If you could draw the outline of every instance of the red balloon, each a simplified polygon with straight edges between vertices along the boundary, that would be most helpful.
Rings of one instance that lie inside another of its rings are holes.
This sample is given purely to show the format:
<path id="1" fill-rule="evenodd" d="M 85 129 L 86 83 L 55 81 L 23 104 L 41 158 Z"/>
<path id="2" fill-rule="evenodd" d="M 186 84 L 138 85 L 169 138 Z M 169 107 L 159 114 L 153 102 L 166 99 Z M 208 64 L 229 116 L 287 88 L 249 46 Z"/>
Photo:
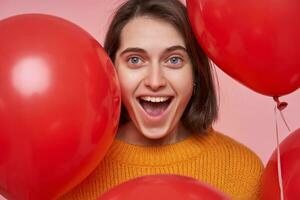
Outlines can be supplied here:
<path id="1" fill-rule="evenodd" d="M 270 96 L 277 97 L 290 93 L 296 90 L 300 87 L 300 53 L 299 49 L 300 43 L 300 22 L 299 18 L 300 2 L 296 0 L 286 0 L 282 1 L 262 0 L 257 1 L 249 0 L 238 1 L 234 0 L 187 0 L 187 7 L 190 20 L 197 39 L 210 58 L 225 72 L 233 78 L 246 86 L 259 93 Z"/>
<path id="2" fill-rule="evenodd" d="M 280 153 L 281 164 L 283 183 L 284 199 L 289 200 L 296 200 L 300 199 L 300 191 L 299 193 L 300 185 L 300 128 L 299 128 L 288 136 L 280 145 L 280 149 L 281 155 Z M 266 167 L 263 175 L 262 198 L 264 200 L 271 200 L 269 199 L 275 200 L 280 199 L 280 193 L 277 169 L 277 150 L 275 150 L 272 155 Z"/>
<path id="3" fill-rule="evenodd" d="M 28 14 L 16 16 L 0 21 L 0 175 L 0 192 L 11 200 L 42 200 L 55 199 L 58 195 L 67 191 L 84 179 L 96 166 L 102 158 L 112 142 L 117 128 L 120 110 L 120 91 L 115 71 L 109 58 L 96 40 L 82 29 L 68 21 L 53 16 L 37 14 Z"/>
<path id="4" fill-rule="evenodd" d="M 193 178 L 175 175 L 151 175 L 149 176 L 145 176 L 130 180 L 115 187 L 103 195 L 97 200 L 131 200 L 135 199 L 148 200 L 200 200 L 228 200 L 230 199 L 217 190 L 210 186 L 200 182 L 194 179 Z"/>

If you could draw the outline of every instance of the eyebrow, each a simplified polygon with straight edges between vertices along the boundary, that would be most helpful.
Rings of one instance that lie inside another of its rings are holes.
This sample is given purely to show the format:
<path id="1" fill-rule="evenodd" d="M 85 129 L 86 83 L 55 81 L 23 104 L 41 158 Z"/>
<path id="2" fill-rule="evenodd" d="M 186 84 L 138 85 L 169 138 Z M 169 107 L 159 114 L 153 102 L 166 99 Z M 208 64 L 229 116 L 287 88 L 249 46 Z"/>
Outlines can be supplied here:
<path id="1" fill-rule="evenodd" d="M 172 46 L 166 49 L 165 52 L 169 52 L 177 50 L 182 50 L 186 52 L 187 52 L 187 49 L 184 47 L 180 45 L 174 45 L 176 46 Z"/>
<path id="2" fill-rule="evenodd" d="M 128 48 L 121 52 L 120 55 L 122 55 L 128 52 L 133 52 L 142 53 L 146 53 L 146 51 L 144 49 L 135 47 L 132 47 Z"/>
<path id="3" fill-rule="evenodd" d="M 136 47 L 129 47 L 131 48 L 127 48 L 120 53 L 120 55 L 122 55 L 128 52 L 133 52 L 142 53 L 146 54 L 146 51 L 144 49 Z M 163 52 L 166 53 L 171 52 L 177 50 L 181 50 L 187 52 L 187 49 L 184 47 L 180 45 L 176 45 L 174 46 L 169 47 Z"/>

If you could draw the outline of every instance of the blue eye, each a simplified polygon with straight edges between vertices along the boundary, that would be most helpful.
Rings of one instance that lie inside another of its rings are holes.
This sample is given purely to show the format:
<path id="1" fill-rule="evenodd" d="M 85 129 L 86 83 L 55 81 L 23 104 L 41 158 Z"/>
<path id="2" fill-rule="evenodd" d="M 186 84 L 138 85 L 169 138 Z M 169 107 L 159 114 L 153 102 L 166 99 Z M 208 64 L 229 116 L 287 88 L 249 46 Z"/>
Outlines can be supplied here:
<path id="1" fill-rule="evenodd" d="M 171 57 L 169 60 L 170 63 L 173 64 L 178 64 L 182 62 L 182 59 L 179 57 Z"/>
<path id="2" fill-rule="evenodd" d="M 138 57 L 130 57 L 128 61 L 129 62 L 131 63 L 129 64 L 139 64 L 141 61 L 142 60 Z"/>

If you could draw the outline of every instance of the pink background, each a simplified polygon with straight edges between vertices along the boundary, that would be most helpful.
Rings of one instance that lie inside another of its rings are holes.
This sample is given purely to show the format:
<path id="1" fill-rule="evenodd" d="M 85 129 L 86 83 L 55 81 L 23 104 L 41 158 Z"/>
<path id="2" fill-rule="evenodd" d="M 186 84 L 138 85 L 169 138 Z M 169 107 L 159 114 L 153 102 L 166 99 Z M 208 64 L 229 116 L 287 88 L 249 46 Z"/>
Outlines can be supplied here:
<path id="1" fill-rule="evenodd" d="M 220 116 L 214 128 L 228 135 L 244 144 L 257 153 L 264 163 L 268 161 L 269 157 L 276 146 L 275 123 L 274 108 L 275 104 L 272 98 L 255 93 L 232 79 L 221 71 L 216 66 L 219 82 Z M 0 0 L 0 20 L 13 15 L 28 13 L 41 13 L 55 15 L 70 20 L 83 28 L 92 35 L 102 44 L 102 43 L 109 21 L 113 14 L 114 9 L 119 5 L 122 0 L 59 0 L 45 1 L 37 0 L 28 0 L 24 1 L 16 0 Z M 299 113 L 300 111 L 300 89 L 280 99 L 283 101 L 287 101 L 290 105 L 284 110 L 284 114 L 291 129 L 294 130 L 300 127 Z M 280 142 L 289 134 L 278 114 Z"/>

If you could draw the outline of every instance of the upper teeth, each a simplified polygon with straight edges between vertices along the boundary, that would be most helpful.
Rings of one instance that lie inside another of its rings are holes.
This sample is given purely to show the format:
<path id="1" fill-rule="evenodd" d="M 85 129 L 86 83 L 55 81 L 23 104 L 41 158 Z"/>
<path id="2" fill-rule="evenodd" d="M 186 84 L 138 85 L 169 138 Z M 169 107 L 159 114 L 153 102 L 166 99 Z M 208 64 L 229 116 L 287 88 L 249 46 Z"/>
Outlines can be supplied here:
<path id="1" fill-rule="evenodd" d="M 167 101 L 170 97 L 156 97 L 145 96 L 141 97 L 142 100 L 152 102 L 163 102 Z"/>

